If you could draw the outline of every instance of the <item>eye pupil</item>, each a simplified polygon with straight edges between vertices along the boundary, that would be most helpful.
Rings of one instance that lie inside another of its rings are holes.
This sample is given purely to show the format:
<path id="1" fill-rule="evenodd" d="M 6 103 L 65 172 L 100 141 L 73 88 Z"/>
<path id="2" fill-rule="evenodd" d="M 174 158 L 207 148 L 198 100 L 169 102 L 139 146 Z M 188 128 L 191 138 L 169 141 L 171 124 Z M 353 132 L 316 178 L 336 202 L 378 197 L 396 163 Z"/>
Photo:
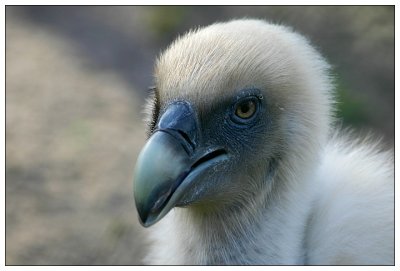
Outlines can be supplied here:
<path id="1" fill-rule="evenodd" d="M 243 119 L 247 119 L 254 115 L 254 114 L 256 110 L 256 105 L 254 101 L 250 100 L 244 102 L 239 104 L 236 109 L 235 114 L 239 117 Z"/>
<path id="2" fill-rule="evenodd" d="M 240 109 L 241 109 L 242 113 L 247 113 L 250 109 L 250 107 L 248 103 L 243 105 L 242 105 Z"/>

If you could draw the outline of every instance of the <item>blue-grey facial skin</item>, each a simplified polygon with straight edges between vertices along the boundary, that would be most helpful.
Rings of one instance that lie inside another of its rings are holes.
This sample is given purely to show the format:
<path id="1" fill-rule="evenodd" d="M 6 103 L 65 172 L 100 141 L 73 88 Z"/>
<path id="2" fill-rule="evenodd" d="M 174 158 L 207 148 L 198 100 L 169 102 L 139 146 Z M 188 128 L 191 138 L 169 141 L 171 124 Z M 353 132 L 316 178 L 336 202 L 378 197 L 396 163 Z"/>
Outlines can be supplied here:
<path id="1" fill-rule="evenodd" d="M 177 206 L 185 206 L 190 204 L 197 205 L 207 205 L 209 210 L 213 204 L 218 208 L 220 204 L 228 204 L 240 199 L 235 198 L 238 195 L 247 195 L 243 189 L 247 186 L 242 183 L 249 179 L 256 178 L 256 172 L 260 172 L 259 168 L 269 164 L 268 159 L 273 157 L 275 152 L 274 147 L 264 143 L 270 133 L 270 142 L 277 141 L 274 137 L 274 132 L 275 128 L 272 122 L 268 102 L 259 89 L 249 89 L 239 91 L 237 95 L 228 100 L 219 103 L 208 111 L 199 110 L 199 128 L 201 131 L 200 144 L 205 147 L 218 146 L 222 146 L 230 158 L 222 163 L 214 165 L 213 168 L 205 172 L 200 181 L 193 184 L 187 191 Z M 243 121 L 239 124 L 235 119 L 235 106 L 243 100 L 252 97 L 257 103 L 257 110 L 254 116 L 247 121 Z M 228 198 L 231 202 L 227 202 Z"/>
<path id="2" fill-rule="evenodd" d="M 239 92 L 230 100 L 222 101 L 208 111 L 198 108 L 189 101 L 174 101 L 164 106 L 161 112 L 154 130 L 140 155 L 135 169 L 134 182 L 134 193 L 136 205 L 143 225 L 149 226 L 157 222 L 175 206 L 184 207 L 189 205 L 198 206 L 205 206 L 209 209 L 227 203 L 227 197 L 232 201 L 238 200 L 235 195 L 252 196 L 243 192 L 243 181 L 255 179 L 260 176 L 252 175 L 261 164 L 267 164 L 264 157 L 272 157 L 273 149 L 268 147 L 265 143 L 266 134 L 273 129 L 273 125 L 268 116 L 268 103 L 259 89 L 247 89 Z M 249 118 L 243 119 L 235 115 L 236 108 L 241 104 L 250 101 L 255 105 L 255 112 Z M 265 151 L 271 155 L 264 155 Z"/>

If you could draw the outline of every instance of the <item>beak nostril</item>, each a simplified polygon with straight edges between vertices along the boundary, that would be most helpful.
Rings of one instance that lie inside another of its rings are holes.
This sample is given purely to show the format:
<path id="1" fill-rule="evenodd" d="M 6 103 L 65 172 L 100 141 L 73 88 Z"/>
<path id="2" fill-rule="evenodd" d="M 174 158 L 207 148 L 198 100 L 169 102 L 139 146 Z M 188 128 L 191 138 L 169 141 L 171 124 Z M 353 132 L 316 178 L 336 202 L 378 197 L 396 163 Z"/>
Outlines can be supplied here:
<path id="1" fill-rule="evenodd" d="M 195 149 L 195 145 L 188 135 L 184 132 L 183 131 L 169 128 L 165 129 L 159 129 L 155 130 L 158 131 L 166 133 L 177 139 L 177 140 L 189 156 L 189 158 L 193 154 Z"/>
<path id="2" fill-rule="evenodd" d="M 177 130 L 177 131 L 184 139 L 190 146 L 192 150 L 193 152 L 195 148 L 195 144 L 194 143 L 188 135 L 184 132 L 180 130 Z"/>
<path id="3" fill-rule="evenodd" d="M 189 155 L 193 154 L 196 146 L 197 140 L 197 122 L 196 115 L 193 110 L 192 106 L 188 103 L 183 101 L 177 101 L 169 105 L 168 105 L 164 112 L 161 116 L 156 127 L 155 131 L 160 130 L 169 133 L 175 137 L 182 141 L 182 145 L 187 151 Z"/>

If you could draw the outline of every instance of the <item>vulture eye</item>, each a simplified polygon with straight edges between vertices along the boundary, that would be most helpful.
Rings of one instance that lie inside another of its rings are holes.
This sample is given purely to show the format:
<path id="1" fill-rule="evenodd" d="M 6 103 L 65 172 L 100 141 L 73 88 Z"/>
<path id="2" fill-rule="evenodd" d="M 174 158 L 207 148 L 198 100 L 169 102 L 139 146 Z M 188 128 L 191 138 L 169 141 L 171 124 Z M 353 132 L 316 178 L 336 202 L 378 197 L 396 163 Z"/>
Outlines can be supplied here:
<path id="1" fill-rule="evenodd" d="M 235 111 L 236 116 L 237 116 L 243 119 L 247 119 L 253 116 L 256 111 L 256 105 L 255 101 L 251 100 L 245 100 L 237 105 Z"/>
<path id="2" fill-rule="evenodd" d="M 245 124 L 249 121 L 252 120 L 258 111 L 259 107 L 259 101 L 256 97 L 252 96 L 253 97 L 247 97 L 240 100 L 234 105 L 234 115 L 232 116 L 232 120 L 237 123 L 240 124 Z"/>

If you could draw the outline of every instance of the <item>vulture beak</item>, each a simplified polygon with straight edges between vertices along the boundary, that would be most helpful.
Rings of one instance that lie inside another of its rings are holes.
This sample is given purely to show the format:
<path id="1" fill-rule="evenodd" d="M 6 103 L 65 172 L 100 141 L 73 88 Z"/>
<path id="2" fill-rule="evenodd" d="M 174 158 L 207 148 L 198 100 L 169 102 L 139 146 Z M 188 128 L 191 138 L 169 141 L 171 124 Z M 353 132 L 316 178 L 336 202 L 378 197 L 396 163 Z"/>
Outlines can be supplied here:
<path id="1" fill-rule="evenodd" d="M 134 173 L 134 197 L 141 224 L 146 227 L 151 226 L 165 216 L 171 209 L 177 205 L 184 194 L 191 185 L 198 180 L 200 175 L 215 164 L 227 159 L 227 154 L 224 149 L 216 147 L 209 147 L 205 148 L 199 145 L 198 140 L 199 133 L 196 118 L 192 108 L 187 102 L 175 102 L 167 107 L 167 108 L 160 118 L 155 130 L 141 151 L 138 157 Z"/>

